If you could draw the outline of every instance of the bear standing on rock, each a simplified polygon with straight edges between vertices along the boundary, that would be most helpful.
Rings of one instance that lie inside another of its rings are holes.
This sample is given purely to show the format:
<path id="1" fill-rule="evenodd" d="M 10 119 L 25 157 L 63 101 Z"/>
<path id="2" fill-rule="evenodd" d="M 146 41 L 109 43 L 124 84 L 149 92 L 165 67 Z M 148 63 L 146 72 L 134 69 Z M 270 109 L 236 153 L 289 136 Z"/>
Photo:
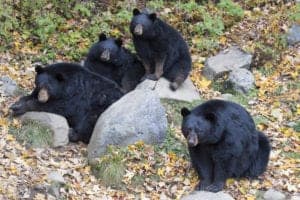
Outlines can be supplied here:
<path id="1" fill-rule="evenodd" d="M 132 53 L 128 50 L 122 47 L 122 39 L 107 38 L 105 34 L 99 34 L 99 40 L 97 43 L 93 44 L 88 53 L 87 58 L 84 64 L 85 67 L 94 72 L 115 81 L 121 87 L 127 92 L 133 90 L 140 81 L 145 73 L 144 67 L 143 67 L 141 62 L 137 59 L 136 55 Z"/>
<path id="2" fill-rule="evenodd" d="M 147 14 L 149 13 L 142 13 L 137 9 L 133 9 L 133 17 L 131 21 L 130 30 L 133 36 L 133 42 L 138 55 L 144 65 L 146 73 L 143 79 L 158 80 L 162 76 L 166 78 L 171 82 L 170 87 L 172 90 L 176 90 L 185 80 L 188 76 L 191 69 L 191 57 L 186 43 L 178 31 L 177 31 L 169 25 L 158 18 L 155 13 Z"/>
<path id="3" fill-rule="evenodd" d="M 17 116 L 29 111 L 43 111 L 58 114 L 64 116 L 72 129 L 69 134 L 69 140 L 73 142 L 81 141 L 88 143 L 92 133 L 95 123 L 102 112 L 113 103 L 123 96 L 123 94 L 118 86 L 115 82 L 93 73 L 76 64 L 66 63 L 51 64 L 43 69 L 40 65 L 36 67 L 35 87 L 33 91 L 30 95 L 22 97 L 20 100 L 11 106 L 11 110 L 13 111 L 13 115 Z"/>
<path id="4" fill-rule="evenodd" d="M 219 100 L 210 100 L 195 108 L 191 111 L 186 108 L 182 108 L 181 113 L 183 117 L 182 128 L 182 132 L 187 140 L 192 164 L 201 180 L 196 189 L 199 190 L 204 190 L 212 192 L 217 192 L 223 189 L 227 178 L 238 178 L 242 177 L 255 178 L 262 174 L 266 169 L 268 162 L 271 148 L 267 137 L 261 132 L 256 130 L 254 122 L 248 112 L 242 107 L 236 103 Z"/>

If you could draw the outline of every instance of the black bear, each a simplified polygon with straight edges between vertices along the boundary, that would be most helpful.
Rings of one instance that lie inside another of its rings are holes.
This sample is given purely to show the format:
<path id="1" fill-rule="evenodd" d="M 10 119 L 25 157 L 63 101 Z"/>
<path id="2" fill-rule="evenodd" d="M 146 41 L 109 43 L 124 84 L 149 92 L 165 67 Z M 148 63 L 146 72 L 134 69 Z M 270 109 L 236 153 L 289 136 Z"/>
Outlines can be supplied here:
<path id="1" fill-rule="evenodd" d="M 85 67 L 94 72 L 113 80 L 117 83 L 127 92 L 133 90 L 140 81 L 145 73 L 144 67 L 143 67 L 141 62 L 138 60 L 136 55 L 132 53 L 128 50 L 122 47 L 122 39 L 107 38 L 105 34 L 99 34 L 99 40 L 97 43 L 93 44 L 88 53 L 87 58 L 84 64 Z"/>
<path id="2" fill-rule="evenodd" d="M 133 17 L 130 26 L 130 30 L 133 36 L 133 41 L 137 54 L 141 60 L 145 68 L 146 73 L 143 79 L 158 80 L 162 76 L 166 78 L 171 82 L 170 87 L 172 90 L 176 90 L 185 80 L 188 76 L 191 69 L 191 58 L 188 47 L 186 43 L 178 31 L 157 17 L 155 13 L 149 14 L 145 12 L 141 12 L 137 9 L 133 9 Z"/>
<path id="3" fill-rule="evenodd" d="M 192 164 L 201 180 L 196 189 L 199 190 L 204 190 L 212 192 L 217 192 L 223 189 L 227 178 L 239 178 L 241 177 L 256 178 L 265 171 L 268 163 L 271 148 L 267 137 L 261 132 L 256 129 L 255 124 L 252 118 L 246 110 L 238 104 L 221 100 L 210 100 L 195 108 L 191 111 L 186 108 L 182 108 L 181 113 L 183 117 L 182 128 L 182 132 L 187 141 Z"/>
<path id="4" fill-rule="evenodd" d="M 121 90 L 117 84 L 110 80 L 89 71 L 77 64 L 69 63 L 56 63 L 43 68 L 40 66 L 36 66 L 35 88 L 31 94 L 23 97 L 17 102 L 11 106 L 12 114 L 16 116 L 23 114 L 28 111 L 43 111 L 57 114 L 65 116 L 71 128 L 69 135 L 69 140 L 73 142 L 81 141 L 88 143 L 92 133 L 96 121 L 102 112 L 113 103 L 123 96 Z"/>

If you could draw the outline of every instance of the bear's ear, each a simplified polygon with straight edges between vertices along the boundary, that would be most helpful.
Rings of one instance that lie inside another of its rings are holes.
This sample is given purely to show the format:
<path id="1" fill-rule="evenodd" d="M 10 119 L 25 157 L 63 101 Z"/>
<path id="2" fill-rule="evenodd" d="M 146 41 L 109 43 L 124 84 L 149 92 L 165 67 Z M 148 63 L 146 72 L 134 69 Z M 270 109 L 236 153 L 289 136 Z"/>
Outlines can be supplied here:
<path id="1" fill-rule="evenodd" d="M 65 80 L 65 75 L 61 73 L 57 73 L 55 76 L 56 79 L 60 82 L 66 81 Z"/>
<path id="2" fill-rule="evenodd" d="M 122 46 L 123 42 L 121 38 L 119 38 L 115 40 L 115 42 L 120 48 Z"/>
<path id="3" fill-rule="evenodd" d="M 134 8 L 133 11 L 133 15 L 135 16 L 140 14 L 140 11 L 136 8 Z"/>
<path id="4" fill-rule="evenodd" d="M 181 114 L 184 118 L 185 117 L 191 113 L 191 112 L 188 108 L 184 107 L 181 109 Z"/>
<path id="5" fill-rule="evenodd" d="M 37 65 L 35 68 L 36 73 L 39 74 L 43 72 L 44 72 L 44 70 L 42 66 L 41 65 Z"/>
<path id="6" fill-rule="evenodd" d="M 206 119 L 211 122 L 215 122 L 217 118 L 215 114 L 210 112 L 211 113 L 206 113 L 205 115 L 205 119 Z"/>
<path id="7" fill-rule="evenodd" d="M 153 21 L 155 21 L 157 17 L 156 13 L 151 13 L 149 16 L 149 18 Z"/>
<path id="8" fill-rule="evenodd" d="M 106 40 L 107 38 L 105 34 L 103 33 L 102 32 L 99 36 L 99 40 L 100 42 Z"/>

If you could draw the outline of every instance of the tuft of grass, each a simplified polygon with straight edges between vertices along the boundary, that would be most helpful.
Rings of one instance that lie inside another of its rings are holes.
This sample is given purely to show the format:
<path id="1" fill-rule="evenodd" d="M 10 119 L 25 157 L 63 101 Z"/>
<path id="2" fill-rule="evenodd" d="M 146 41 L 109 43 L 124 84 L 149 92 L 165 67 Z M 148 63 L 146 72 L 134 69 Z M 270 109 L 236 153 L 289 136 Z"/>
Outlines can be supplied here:
<path id="1" fill-rule="evenodd" d="M 284 156 L 289 158 L 299 160 L 300 158 L 300 153 L 296 152 L 283 152 Z"/>
<path id="2" fill-rule="evenodd" d="M 296 132 L 300 132 L 300 120 L 296 122 L 296 123 L 293 127 L 293 128 Z"/>
<path id="3" fill-rule="evenodd" d="M 294 22 L 299 22 L 300 20 L 300 3 L 297 3 L 295 9 L 292 10 L 289 15 L 289 19 Z"/>
<path id="4" fill-rule="evenodd" d="M 105 185 L 114 187 L 119 188 L 122 186 L 122 181 L 124 174 L 125 176 L 125 171 L 126 167 L 123 160 L 126 155 L 127 154 L 123 151 L 125 150 L 116 151 L 112 146 L 110 147 L 109 147 L 106 155 L 101 158 L 98 164 L 95 169 L 96 169 L 97 177 L 101 179 Z"/>
<path id="5" fill-rule="evenodd" d="M 222 0 L 218 3 L 217 7 L 221 9 L 224 13 L 223 12 L 223 17 L 225 25 L 228 27 L 234 24 L 234 22 L 239 21 L 244 17 L 244 12 L 241 6 L 238 6 L 240 5 L 236 3 L 231 0 Z"/>
<path id="6" fill-rule="evenodd" d="M 17 139 L 19 141 L 26 144 L 27 145 L 33 147 L 46 147 L 51 145 L 52 139 L 52 131 L 46 126 L 42 125 L 39 123 L 35 121 L 31 120 L 27 120 L 25 121 L 24 121 L 21 127 L 22 128 L 10 128 L 10 133 L 14 135 Z"/>
<path id="7" fill-rule="evenodd" d="M 176 154 L 176 155 L 180 157 L 184 157 L 188 158 L 188 152 L 186 144 L 178 138 L 179 137 L 175 135 L 175 130 L 169 127 L 165 141 L 161 145 L 157 145 L 155 146 L 155 150 L 158 152 L 165 151 L 163 152 L 169 153 L 171 152 Z"/>
<path id="8" fill-rule="evenodd" d="M 145 181 L 145 177 L 144 177 L 141 175 L 138 174 L 136 175 L 132 178 L 131 183 L 134 187 L 138 187 L 143 185 Z"/>
<path id="9" fill-rule="evenodd" d="M 258 116 L 254 116 L 253 119 L 256 125 L 261 124 L 268 124 L 269 122 L 269 120 L 265 117 L 261 115 L 256 115 Z"/>
<path id="10" fill-rule="evenodd" d="M 164 1 L 162 0 L 151 0 L 153 1 L 149 1 L 147 4 L 147 5 L 150 9 L 155 11 L 163 8 L 164 6 Z"/>
<path id="11" fill-rule="evenodd" d="M 161 102 L 162 104 L 166 109 L 167 114 L 168 122 L 175 125 L 176 126 L 180 126 L 181 124 L 182 119 L 181 112 L 181 108 L 186 107 L 190 109 L 191 109 L 200 104 L 204 101 L 202 100 L 196 100 L 192 102 L 191 103 L 182 101 L 166 99 L 162 99 Z"/>

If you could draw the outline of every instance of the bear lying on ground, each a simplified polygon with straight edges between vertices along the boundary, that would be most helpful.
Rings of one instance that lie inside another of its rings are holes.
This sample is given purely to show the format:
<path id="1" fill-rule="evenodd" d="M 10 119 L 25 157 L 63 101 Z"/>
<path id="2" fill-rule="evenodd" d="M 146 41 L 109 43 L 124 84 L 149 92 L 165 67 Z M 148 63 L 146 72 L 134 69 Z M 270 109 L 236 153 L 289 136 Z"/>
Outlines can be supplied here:
<path id="1" fill-rule="evenodd" d="M 192 164 L 201 180 L 196 189 L 200 190 L 204 190 L 212 192 L 217 192 L 223 189 L 225 182 L 227 178 L 239 178 L 241 177 L 256 178 L 265 171 L 268 163 L 271 148 L 267 137 L 261 132 L 256 130 L 254 122 L 248 112 L 242 107 L 235 103 L 219 100 L 211 100 L 204 103 L 190 111 L 186 108 L 182 108 L 181 113 L 183 117 L 182 128 L 182 132 L 187 140 Z"/>
<path id="2" fill-rule="evenodd" d="M 99 34 L 99 41 L 93 45 L 90 49 L 85 62 L 84 66 L 90 70 L 101 75 L 113 80 L 117 83 L 127 92 L 133 90 L 140 81 L 145 73 L 144 67 L 143 67 L 141 62 L 138 60 L 136 55 L 132 53 L 128 50 L 122 47 L 122 39 L 107 38 L 105 34 Z"/>
<path id="3" fill-rule="evenodd" d="M 100 114 L 105 111 L 105 109 L 120 98 L 123 94 L 117 84 L 110 80 L 88 71 L 79 65 L 70 63 L 59 63 L 50 65 L 44 68 L 40 66 L 36 67 L 35 87 L 33 91 L 30 95 L 22 97 L 20 100 L 11 106 L 12 114 L 17 116 L 29 111 L 43 111 L 58 114 L 66 117 L 70 127 L 72 128 L 69 135 L 69 140 L 73 142 L 81 141 L 88 143 L 92 133 L 95 124 Z"/>
<path id="4" fill-rule="evenodd" d="M 130 26 L 130 30 L 133 36 L 133 41 L 137 54 L 143 63 L 146 72 L 144 79 L 158 80 L 162 76 L 166 78 L 171 82 L 170 87 L 172 90 L 176 90 L 185 80 L 188 76 L 191 69 L 191 57 L 186 43 L 178 31 L 158 18 L 155 13 L 150 14 L 146 13 L 142 13 L 137 9 L 133 9 L 133 17 Z"/>

